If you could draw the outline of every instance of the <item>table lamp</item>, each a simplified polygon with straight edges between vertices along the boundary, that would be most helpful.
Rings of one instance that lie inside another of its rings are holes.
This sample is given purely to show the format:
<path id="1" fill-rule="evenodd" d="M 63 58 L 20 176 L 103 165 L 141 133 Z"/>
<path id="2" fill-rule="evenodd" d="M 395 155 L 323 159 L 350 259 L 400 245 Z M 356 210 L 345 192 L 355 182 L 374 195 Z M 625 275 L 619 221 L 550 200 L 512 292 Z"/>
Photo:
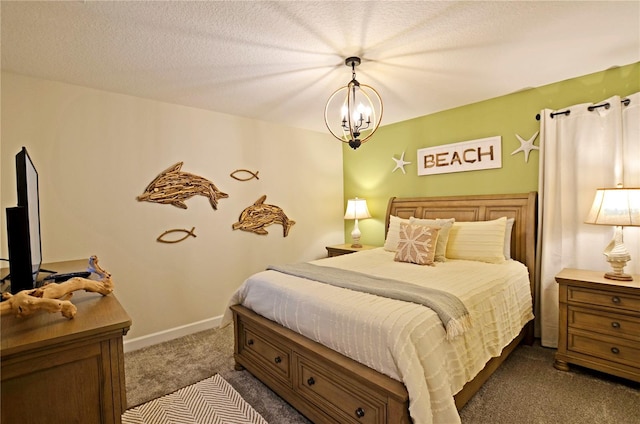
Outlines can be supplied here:
<path id="1" fill-rule="evenodd" d="M 362 246 L 359 241 L 361 236 L 361 233 L 358 226 L 358 220 L 361 219 L 371 218 L 365 199 L 360 199 L 356 197 L 355 199 L 349 199 L 344 219 L 355 219 L 355 222 L 353 230 L 351 233 L 352 239 L 352 243 L 351 247 L 356 248 L 361 248 Z"/>
<path id="2" fill-rule="evenodd" d="M 640 226 L 640 188 L 605 188 L 597 189 L 593 204 L 585 222 L 589 224 L 608 225 L 615 227 L 613 239 L 605 249 L 604 254 L 614 271 L 605 273 L 605 278 L 624 281 L 632 281 L 632 276 L 623 272 L 627 262 L 631 260 L 630 255 L 623 242 L 623 226 Z"/>

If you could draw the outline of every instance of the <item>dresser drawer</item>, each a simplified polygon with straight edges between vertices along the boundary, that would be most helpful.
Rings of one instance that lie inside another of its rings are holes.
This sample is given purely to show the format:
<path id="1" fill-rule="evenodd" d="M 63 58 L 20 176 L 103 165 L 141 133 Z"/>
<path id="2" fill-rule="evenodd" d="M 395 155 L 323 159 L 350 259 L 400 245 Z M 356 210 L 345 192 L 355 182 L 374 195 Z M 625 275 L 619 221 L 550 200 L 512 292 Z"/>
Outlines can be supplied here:
<path id="1" fill-rule="evenodd" d="M 259 362 L 267 372 L 280 379 L 289 383 L 290 381 L 291 370 L 290 366 L 291 360 L 291 350 L 271 339 L 266 338 L 257 333 L 243 327 L 243 336 L 239 354 L 245 356 L 251 356 Z"/>
<path id="2" fill-rule="evenodd" d="M 356 384 L 352 380 L 348 383 L 322 367 L 301 357 L 297 357 L 297 378 L 294 384 L 295 389 L 301 394 L 319 404 L 324 404 L 327 410 L 331 410 L 330 416 L 341 416 L 339 423 L 362 423 L 371 424 L 386 423 L 386 403 L 372 392 L 368 391 L 366 387 Z"/>
<path id="3" fill-rule="evenodd" d="M 582 303 L 592 305 L 609 307 L 636 312 L 640 310 L 640 296 L 636 296 L 629 294 L 617 293 L 612 291 L 598 290 L 592 290 L 579 287 L 575 287 L 569 286 L 567 293 L 567 301 L 570 303 Z"/>
<path id="4" fill-rule="evenodd" d="M 581 331 L 573 331 L 569 328 L 568 341 L 568 350 L 601 358 L 606 360 L 623 364 L 634 367 L 640 367 L 640 345 L 631 341 L 613 337 L 603 336 L 593 333 Z"/>
<path id="5" fill-rule="evenodd" d="M 568 325 L 573 328 L 579 328 L 584 330 L 597 332 L 634 340 L 640 341 L 640 317 L 631 316 L 620 314 L 610 313 L 570 306 L 568 308 Z"/>

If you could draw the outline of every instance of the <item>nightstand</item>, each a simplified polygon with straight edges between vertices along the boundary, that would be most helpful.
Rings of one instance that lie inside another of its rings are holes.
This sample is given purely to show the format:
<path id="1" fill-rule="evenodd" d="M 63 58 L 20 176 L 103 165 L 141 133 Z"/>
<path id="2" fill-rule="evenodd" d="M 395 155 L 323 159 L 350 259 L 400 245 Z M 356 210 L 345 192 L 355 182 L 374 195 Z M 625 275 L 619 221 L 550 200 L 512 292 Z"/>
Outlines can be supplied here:
<path id="1" fill-rule="evenodd" d="M 640 382 L 640 275 L 633 275 L 633 281 L 617 281 L 604 278 L 604 272 L 573 269 L 563 269 L 556 277 L 556 281 L 559 285 L 559 338 L 554 367 L 568 372 L 570 363 Z"/>
<path id="2" fill-rule="evenodd" d="M 351 243 L 346 244 L 342 244 L 330 246 L 326 246 L 327 251 L 328 253 L 328 257 L 333 257 L 365 250 L 376 248 L 378 246 L 364 245 L 360 248 L 351 247 Z"/>

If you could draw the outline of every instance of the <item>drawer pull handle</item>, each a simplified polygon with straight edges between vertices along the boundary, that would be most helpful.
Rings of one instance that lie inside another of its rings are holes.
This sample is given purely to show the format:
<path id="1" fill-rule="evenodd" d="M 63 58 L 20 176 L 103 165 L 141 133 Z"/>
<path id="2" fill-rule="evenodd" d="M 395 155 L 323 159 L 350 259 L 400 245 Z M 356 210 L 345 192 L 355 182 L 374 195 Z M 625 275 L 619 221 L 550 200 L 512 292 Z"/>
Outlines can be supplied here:
<path id="1" fill-rule="evenodd" d="M 311 377 L 307 380 L 307 384 L 310 386 L 314 385 L 315 383 L 315 381 L 313 377 Z"/>
<path id="2" fill-rule="evenodd" d="M 356 409 L 355 413 L 358 418 L 363 418 L 365 416 L 365 412 L 363 408 L 360 407 Z"/>
<path id="3" fill-rule="evenodd" d="M 275 357 L 274 361 L 277 365 L 278 364 L 282 362 L 282 360 L 278 355 L 277 357 Z"/>
<path id="4" fill-rule="evenodd" d="M 613 296 L 611 300 L 614 304 L 619 304 L 620 302 L 620 298 L 617 296 Z"/>
<path id="5" fill-rule="evenodd" d="M 616 329 L 619 329 L 620 327 L 620 323 L 615 321 L 611 323 L 611 326 Z"/>
<path id="6" fill-rule="evenodd" d="M 254 344 L 254 340 L 253 339 L 249 339 L 247 343 L 250 347 L 251 346 Z"/>
<path id="7" fill-rule="evenodd" d="M 612 353 L 615 354 L 619 354 L 620 352 L 620 350 L 616 347 L 612 347 L 611 350 Z"/>

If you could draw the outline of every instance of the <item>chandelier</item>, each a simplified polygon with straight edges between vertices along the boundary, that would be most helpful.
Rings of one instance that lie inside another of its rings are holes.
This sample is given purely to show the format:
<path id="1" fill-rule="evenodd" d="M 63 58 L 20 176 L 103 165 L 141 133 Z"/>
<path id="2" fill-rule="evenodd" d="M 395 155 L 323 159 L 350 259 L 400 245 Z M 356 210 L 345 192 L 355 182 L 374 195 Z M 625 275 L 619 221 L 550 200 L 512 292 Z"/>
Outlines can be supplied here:
<path id="1" fill-rule="evenodd" d="M 343 142 L 348 143 L 351 148 L 356 149 L 370 138 L 379 127 L 383 111 L 382 101 L 376 90 L 367 85 L 359 83 L 356 79 L 355 67 L 361 64 L 360 57 L 350 57 L 345 60 L 345 65 L 352 68 L 352 79 L 347 85 L 336 90 L 329 98 L 325 107 L 324 117 L 326 126 L 334 137 Z"/>

